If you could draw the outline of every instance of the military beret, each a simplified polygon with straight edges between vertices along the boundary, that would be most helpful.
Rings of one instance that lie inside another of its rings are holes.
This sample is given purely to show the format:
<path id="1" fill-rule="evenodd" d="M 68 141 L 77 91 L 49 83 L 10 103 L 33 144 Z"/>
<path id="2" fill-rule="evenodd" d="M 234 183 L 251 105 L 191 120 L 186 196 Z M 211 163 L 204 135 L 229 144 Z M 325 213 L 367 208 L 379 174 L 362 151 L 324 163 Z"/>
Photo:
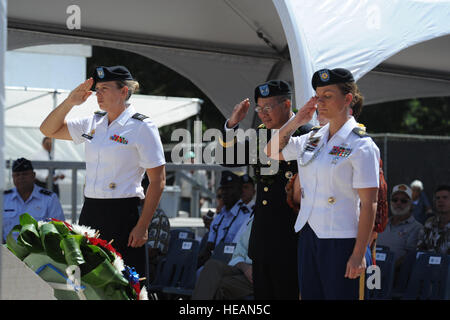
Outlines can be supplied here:
<path id="1" fill-rule="evenodd" d="M 248 174 L 245 174 L 240 177 L 240 178 L 243 184 L 248 183 L 250 183 L 254 185 L 254 181 L 253 180 Z"/>
<path id="2" fill-rule="evenodd" d="M 15 160 L 12 165 L 12 172 L 21 172 L 31 170 L 33 170 L 32 162 L 24 158 L 20 158 L 16 160 Z"/>
<path id="3" fill-rule="evenodd" d="M 122 66 L 114 66 L 108 67 L 100 66 L 95 69 L 95 71 L 93 77 L 95 83 L 101 82 L 114 81 L 118 81 L 133 80 L 132 76 L 128 69 L 126 67 Z"/>
<path id="4" fill-rule="evenodd" d="M 291 86 L 286 82 L 282 80 L 271 80 L 267 82 L 259 85 L 255 88 L 254 92 L 254 96 L 255 102 L 256 102 L 258 98 L 266 98 L 276 96 L 284 95 L 288 95 L 292 93 Z"/>
<path id="5" fill-rule="evenodd" d="M 238 175 L 235 174 L 230 171 L 223 171 L 221 176 L 220 185 L 221 186 L 223 186 L 236 183 L 241 183 L 241 181 Z"/>
<path id="6" fill-rule="evenodd" d="M 318 87 L 326 86 L 334 84 L 349 82 L 355 82 L 352 74 L 349 70 L 342 68 L 331 69 L 323 69 L 316 71 L 313 75 L 312 80 L 312 84 L 314 91 Z"/>

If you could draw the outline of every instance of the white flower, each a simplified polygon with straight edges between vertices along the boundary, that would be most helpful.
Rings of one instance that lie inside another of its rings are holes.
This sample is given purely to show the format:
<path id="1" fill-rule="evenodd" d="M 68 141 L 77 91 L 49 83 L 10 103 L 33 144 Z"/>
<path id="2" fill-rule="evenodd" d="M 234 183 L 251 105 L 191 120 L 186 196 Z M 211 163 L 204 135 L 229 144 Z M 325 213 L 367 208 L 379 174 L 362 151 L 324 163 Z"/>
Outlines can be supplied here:
<path id="1" fill-rule="evenodd" d="M 72 226 L 73 233 L 74 232 L 83 236 L 91 237 L 92 238 L 97 236 L 97 231 L 87 226 L 86 226 L 74 224 Z"/>
<path id="2" fill-rule="evenodd" d="M 113 266 L 120 272 L 122 272 L 125 268 L 124 264 L 123 259 L 118 256 L 115 254 L 114 253 L 115 258 L 113 262 Z"/>
<path id="3" fill-rule="evenodd" d="M 145 286 L 143 286 L 140 292 L 139 296 L 139 300 L 148 300 L 148 294 Z"/>

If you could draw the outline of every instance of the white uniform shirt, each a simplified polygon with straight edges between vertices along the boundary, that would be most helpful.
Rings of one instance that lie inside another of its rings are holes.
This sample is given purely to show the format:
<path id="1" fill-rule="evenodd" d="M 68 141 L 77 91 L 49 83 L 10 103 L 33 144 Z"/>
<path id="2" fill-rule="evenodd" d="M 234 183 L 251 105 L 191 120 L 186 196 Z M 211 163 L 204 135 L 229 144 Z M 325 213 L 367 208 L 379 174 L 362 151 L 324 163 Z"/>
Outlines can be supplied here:
<path id="1" fill-rule="evenodd" d="M 96 114 L 90 117 L 76 120 L 70 120 L 67 124 L 71 137 L 76 144 L 85 143 L 86 165 L 86 184 L 84 195 L 90 198 L 129 198 L 134 197 L 145 198 L 141 183 L 145 169 L 157 167 L 165 164 L 165 160 L 162 145 L 157 127 L 147 118 L 142 121 L 131 117 L 136 113 L 133 107 L 129 106 L 108 127 L 108 120 L 107 115 Z"/>
<path id="2" fill-rule="evenodd" d="M 28 199 L 24 201 L 15 188 L 4 192 L 3 201 L 3 235 L 5 239 L 13 227 L 19 224 L 19 217 L 24 213 L 28 213 L 38 221 L 39 221 L 49 218 L 53 218 L 64 221 L 65 220 L 63 211 L 57 195 L 52 192 L 35 185 L 33 191 Z"/>
<path id="3" fill-rule="evenodd" d="M 329 124 L 316 131 L 297 137 L 291 137 L 289 143 L 282 151 L 283 157 L 287 160 L 298 160 L 299 175 L 302 188 L 301 207 L 295 225 L 295 232 L 300 231 L 307 222 L 319 238 L 356 238 L 357 234 L 360 210 L 360 201 L 357 189 L 362 188 L 379 188 L 379 149 L 370 137 L 362 137 L 351 131 L 358 125 L 352 116 L 328 142 Z M 304 167 L 301 163 L 305 164 L 314 159 Z"/>

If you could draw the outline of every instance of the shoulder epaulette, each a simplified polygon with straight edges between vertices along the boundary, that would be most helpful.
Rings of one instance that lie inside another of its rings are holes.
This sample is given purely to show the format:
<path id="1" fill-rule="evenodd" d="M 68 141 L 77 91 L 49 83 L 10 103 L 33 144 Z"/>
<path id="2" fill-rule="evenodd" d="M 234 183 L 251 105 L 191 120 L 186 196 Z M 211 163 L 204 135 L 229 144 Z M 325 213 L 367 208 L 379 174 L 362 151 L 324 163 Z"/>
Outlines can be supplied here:
<path id="1" fill-rule="evenodd" d="M 266 129 L 266 126 L 264 124 L 260 124 L 258 127 L 258 129 Z"/>
<path id="2" fill-rule="evenodd" d="M 8 194 L 13 192 L 13 190 L 11 189 L 7 190 L 4 190 L 3 194 Z"/>
<path id="3" fill-rule="evenodd" d="M 39 192 L 42 194 L 49 196 L 52 195 L 53 192 L 45 189 L 41 189 Z"/>
<path id="4" fill-rule="evenodd" d="M 97 111 L 93 113 L 96 115 L 100 116 L 104 116 L 108 113 L 104 111 Z"/>
<path id="5" fill-rule="evenodd" d="M 317 131 L 321 129 L 323 127 L 319 126 L 315 126 L 311 128 L 311 131 Z"/>
<path id="6" fill-rule="evenodd" d="M 142 121 L 147 118 L 149 117 L 147 116 L 139 113 L 135 113 L 132 117 L 134 119 L 136 119 Z"/>
<path id="7" fill-rule="evenodd" d="M 369 136 L 364 129 L 363 129 L 359 127 L 356 127 L 351 131 L 360 137 L 362 138 L 366 137 L 370 137 Z"/>

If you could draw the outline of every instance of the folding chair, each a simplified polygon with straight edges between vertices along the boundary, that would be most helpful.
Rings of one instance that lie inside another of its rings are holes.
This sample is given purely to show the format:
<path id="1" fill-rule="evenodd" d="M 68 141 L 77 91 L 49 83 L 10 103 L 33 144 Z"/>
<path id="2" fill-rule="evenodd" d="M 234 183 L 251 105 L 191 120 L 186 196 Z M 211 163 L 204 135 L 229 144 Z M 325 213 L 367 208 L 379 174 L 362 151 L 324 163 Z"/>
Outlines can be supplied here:
<path id="1" fill-rule="evenodd" d="M 447 255 L 432 253 L 424 253 L 419 256 L 414 265 L 412 271 L 405 294 L 403 295 L 402 299 L 409 300 L 441 300 L 445 299 L 448 290 L 447 286 L 448 270 L 448 257 Z"/>
<path id="2" fill-rule="evenodd" d="M 214 249 L 210 259 L 214 259 L 219 260 L 225 263 L 228 263 L 231 259 L 234 252 L 235 246 L 236 248 L 236 243 L 224 243 L 222 240 Z"/>
<path id="3" fill-rule="evenodd" d="M 384 300 L 391 299 L 392 288 L 393 284 L 394 273 L 395 261 L 395 255 L 393 252 L 387 251 L 378 250 L 377 246 L 376 258 L 375 256 L 376 264 L 380 269 L 381 281 L 380 280 L 381 289 L 368 289 L 366 286 L 366 296 L 368 300 Z"/>
<path id="4" fill-rule="evenodd" d="M 422 252 L 418 251 L 414 251 L 407 254 L 403 260 L 399 269 L 395 276 L 392 291 L 392 299 L 396 300 L 401 299 L 407 288 L 409 280 L 411 276 L 412 269 L 415 263 L 417 258 Z"/>
<path id="5" fill-rule="evenodd" d="M 165 294 L 179 296 L 190 296 L 195 285 L 197 260 L 199 252 L 199 242 L 192 239 L 177 239 L 174 243 L 172 248 L 168 253 L 166 258 L 159 263 L 157 267 L 155 281 L 149 286 L 149 292 L 163 293 Z"/>

